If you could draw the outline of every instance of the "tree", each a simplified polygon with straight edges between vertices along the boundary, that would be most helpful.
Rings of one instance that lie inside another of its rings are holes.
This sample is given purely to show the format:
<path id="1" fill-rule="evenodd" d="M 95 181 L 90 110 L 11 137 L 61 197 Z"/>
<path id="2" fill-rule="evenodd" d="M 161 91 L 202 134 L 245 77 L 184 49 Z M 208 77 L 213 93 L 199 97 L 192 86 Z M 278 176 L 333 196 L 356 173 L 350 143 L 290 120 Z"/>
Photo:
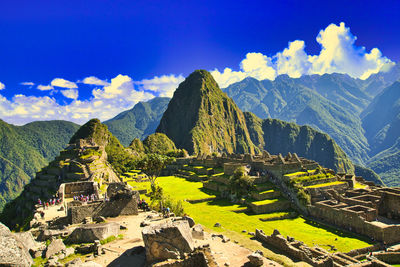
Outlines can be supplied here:
<path id="1" fill-rule="evenodd" d="M 150 181 L 152 186 L 156 183 L 155 182 L 164 167 L 171 162 L 172 159 L 166 156 L 158 154 L 147 154 L 139 163 L 139 167 L 142 171 L 144 173 L 147 175 Z"/>
<path id="2" fill-rule="evenodd" d="M 240 198 L 244 195 L 248 194 L 248 192 L 252 189 L 253 185 L 253 182 L 248 175 L 246 170 L 244 166 L 242 166 L 235 169 L 234 174 L 230 177 L 230 188 L 231 192 L 235 194 L 238 198 Z"/>

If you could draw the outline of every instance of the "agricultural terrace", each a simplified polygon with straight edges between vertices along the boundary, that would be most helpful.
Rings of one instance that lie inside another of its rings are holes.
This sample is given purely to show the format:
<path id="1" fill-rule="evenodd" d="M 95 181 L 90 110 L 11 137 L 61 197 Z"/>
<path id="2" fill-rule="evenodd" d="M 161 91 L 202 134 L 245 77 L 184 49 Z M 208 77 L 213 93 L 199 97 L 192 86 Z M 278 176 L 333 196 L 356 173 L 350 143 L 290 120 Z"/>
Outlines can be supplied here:
<path id="1" fill-rule="evenodd" d="M 157 178 L 157 182 L 163 189 L 165 193 L 175 200 L 183 200 L 183 205 L 186 213 L 194 219 L 198 223 L 213 231 L 222 232 L 228 236 L 234 236 L 235 240 L 249 240 L 248 234 L 241 232 L 245 230 L 248 232 L 254 232 L 256 228 L 261 229 L 266 233 L 271 234 L 274 229 L 278 229 L 283 235 L 289 235 L 304 242 L 308 245 L 318 245 L 328 250 L 332 250 L 329 245 L 333 245 L 338 251 L 347 252 L 353 249 L 365 247 L 369 245 L 367 242 L 352 234 L 327 227 L 306 219 L 299 216 L 291 219 L 281 219 L 269 221 L 261 221 L 273 217 L 281 217 L 286 215 L 291 211 L 269 213 L 265 214 L 253 214 L 247 211 L 243 212 L 246 206 L 232 203 L 224 199 L 214 199 L 194 204 L 190 203 L 184 200 L 199 200 L 215 197 L 216 193 L 210 190 L 203 189 L 203 182 L 189 181 L 183 178 L 171 176 Z M 127 182 L 137 190 L 146 188 L 149 190 L 150 186 L 149 182 L 137 182 L 132 179 Z M 213 226 L 217 221 L 223 226 L 219 228 Z"/>

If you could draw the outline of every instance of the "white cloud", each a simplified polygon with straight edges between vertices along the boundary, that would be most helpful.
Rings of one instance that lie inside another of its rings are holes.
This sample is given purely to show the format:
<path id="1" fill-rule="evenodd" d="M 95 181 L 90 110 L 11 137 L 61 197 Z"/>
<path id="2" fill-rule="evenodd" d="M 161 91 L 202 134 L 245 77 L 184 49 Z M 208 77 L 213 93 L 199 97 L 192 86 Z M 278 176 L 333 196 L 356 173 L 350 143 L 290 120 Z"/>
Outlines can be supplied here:
<path id="1" fill-rule="evenodd" d="M 78 85 L 77 87 L 76 83 L 60 78 L 56 78 L 51 81 L 51 85 L 54 87 L 55 86 L 59 87 L 72 89 L 73 88 L 78 88 Z"/>
<path id="2" fill-rule="evenodd" d="M 77 81 L 82 83 L 85 84 L 96 85 L 103 86 L 107 86 L 111 84 L 106 81 L 102 80 L 94 76 L 89 76 L 91 77 L 87 77 L 82 80 L 83 81 Z"/>
<path id="3" fill-rule="evenodd" d="M 152 91 L 158 93 L 159 96 L 164 97 L 172 97 L 175 90 L 178 86 L 184 79 L 183 75 L 176 76 L 172 74 L 168 75 L 163 75 L 159 77 L 157 76 L 151 79 L 144 79 L 134 83 L 140 86 L 139 87 L 147 91 Z"/>
<path id="4" fill-rule="evenodd" d="M 112 79 L 108 86 L 101 88 L 96 88 L 92 90 L 92 96 L 86 100 L 78 100 L 78 89 L 72 88 L 59 91 L 66 97 L 73 100 L 67 105 L 57 103 L 56 99 L 51 95 L 54 91 L 51 85 L 46 86 L 40 85 L 37 87 L 50 90 L 50 96 L 37 97 L 35 96 L 15 95 L 12 99 L 8 100 L 0 94 L 0 118 L 10 123 L 21 125 L 36 120 L 49 120 L 58 119 L 67 120 L 82 124 L 92 118 L 98 118 L 103 121 L 111 118 L 123 111 L 131 108 L 140 101 L 147 101 L 159 95 L 170 95 L 178 85 L 183 78 L 182 76 L 173 76 L 173 75 L 157 77 L 140 81 L 135 81 L 130 77 L 126 75 L 119 75 Z"/>
<path id="5" fill-rule="evenodd" d="M 308 55 L 305 51 L 305 43 L 301 40 L 296 40 L 289 43 L 288 47 L 272 56 L 267 56 L 260 53 L 248 53 L 245 58 L 240 62 L 240 71 L 234 71 L 229 68 L 225 68 L 223 72 L 219 72 L 216 68 L 212 73 L 219 85 L 223 88 L 246 77 L 253 77 L 261 80 L 266 79 L 274 80 L 277 75 L 286 74 L 291 77 L 296 78 L 306 74 L 345 73 L 355 78 L 366 79 L 371 75 L 389 67 L 394 64 L 388 58 L 384 57 L 378 48 L 374 48 L 368 53 L 364 47 L 354 45 L 357 37 L 353 35 L 343 22 L 338 25 L 332 24 L 320 31 L 316 39 L 321 47 L 319 54 L 315 55 Z"/>
<path id="6" fill-rule="evenodd" d="M 0 94 L 0 117 L 6 121 L 15 124 L 22 124 L 36 120 L 65 119 L 81 124 L 92 118 L 98 118 L 103 121 L 111 118 L 123 111 L 132 108 L 138 101 L 146 101 L 157 96 L 172 96 L 175 90 L 184 79 L 183 75 L 164 75 L 138 81 L 133 80 L 130 76 L 120 74 L 107 82 L 93 76 L 88 77 L 78 82 L 97 86 L 92 91 L 92 96 L 85 100 L 78 100 L 78 92 L 76 83 L 60 78 L 53 79 L 50 85 L 38 85 L 37 89 L 49 92 L 47 96 L 40 97 L 20 95 L 16 95 L 11 99 L 7 99 Z M 244 59 L 240 62 L 238 71 L 226 68 L 221 72 L 217 69 L 210 72 L 222 88 L 250 76 L 259 79 L 275 79 L 276 75 L 287 74 L 292 77 L 299 77 L 305 74 L 319 74 L 337 72 L 346 73 L 354 77 L 364 79 L 380 70 L 386 71 L 395 64 L 382 55 L 376 47 L 368 51 L 363 47 L 355 45 L 356 37 L 351 34 L 350 30 L 342 23 L 338 25 L 332 24 L 319 33 L 316 39 L 321 46 L 321 51 L 315 55 L 308 55 L 305 51 L 305 43 L 301 40 L 296 40 L 288 43 L 288 47 L 270 57 L 261 53 L 248 53 Z M 59 104 L 53 96 L 56 91 L 53 86 L 65 88 L 59 91 L 66 97 L 73 100 L 68 104 Z M 0 89 L 4 89 L 4 84 L 0 83 Z"/>
<path id="7" fill-rule="evenodd" d="M 50 85 L 39 85 L 38 84 L 37 89 L 42 91 L 46 91 L 54 89 L 54 87 Z"/>
<path id="8" fill-rule="evenodd" d="M 79 94 L 77 89 L 69 89 L 65 90 L 61 90 L 61 93 L 67 98 L 73 99 L 77 99 L 78 98 L 78 94 Z"/>
<path id="9" fill-rule="evenodd" d="M 31 87 L 35 85 L 35 83 L 31 82 L 22 82 L 19 84 L 26 86 L 30 86 Z"/>
<path id="10" fill-rule="evenodd" d="M 0 82 L 0 90 L 1 90 L 5 89 L 5 85 L 4 84 Z"/>

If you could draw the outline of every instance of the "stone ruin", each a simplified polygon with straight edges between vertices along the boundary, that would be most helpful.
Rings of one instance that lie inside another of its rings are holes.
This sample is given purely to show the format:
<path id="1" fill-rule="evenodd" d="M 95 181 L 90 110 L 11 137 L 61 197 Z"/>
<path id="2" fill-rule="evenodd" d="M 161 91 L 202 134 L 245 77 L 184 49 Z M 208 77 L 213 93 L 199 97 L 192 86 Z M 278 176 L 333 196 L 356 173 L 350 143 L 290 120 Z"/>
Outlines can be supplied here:
<path id="1" fill-rule="evenodd" d="M 95 201 L 88 203 L 77 202 L 75 201 L 68 203 L 67 210 L 68 223 L 72 224 L 81 223 L 84 219 L 88 217 L 95 218 L 100 216 L 107 217 L 116 217 L 122 215 L 138 215 L 138 202 L 140 198 L 139 192 L 133 190 L 128 186 L 124 184 L 120 183 L 113 183 L 109 185 L 107 191 L 107 195 L 109 199 L 103 199 Z"/>
<path id="2" fill-rule="evenodd" d="M 341 194 L 334 190 L 327 190 L 326 195 L 328 199 L 312 203 L 308 208 L 310 215 L 325 222 L 329 223 L 353 232 L 367 236 L 376 241 L 384 242 L 390 244 L 400 242 L 400 188 L 389 188 L 371 187 L 367 189 L 350 189 L 346 190 Z"/>
<path id="3" fill-rule="evenodd" d="M 280 234 L 278 230 L 274 230 L 271 236 L 267 235 L 261 230 L 256 229 L 256 239 L 265 245 L 272 246 L 281 251 L 286 255 L 298 260 L 304 261 L 312 266 L 319 267 L 344 266 L 365 266 L 388 267 L 389 265 L 377 259 L 368 259 L 364 262 L 361 262 L 355 258 L 344 253 L 337 252 L 335 253 L 330 253 L 324 249 L 318 246 L 310 247 L 300 241 L 298 241 L 291 237 L 285 237 Z"/>

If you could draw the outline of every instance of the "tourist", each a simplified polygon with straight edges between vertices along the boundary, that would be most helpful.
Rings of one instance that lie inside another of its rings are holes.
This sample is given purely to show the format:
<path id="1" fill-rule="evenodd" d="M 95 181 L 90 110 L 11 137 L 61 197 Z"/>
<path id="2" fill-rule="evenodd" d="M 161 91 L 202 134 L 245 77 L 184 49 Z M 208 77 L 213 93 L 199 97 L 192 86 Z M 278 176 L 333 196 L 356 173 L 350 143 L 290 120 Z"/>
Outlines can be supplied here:
<path id="1" fill-rule="evenodd" d="M 41 199 L 39 197 L 38 202 L 39 203 L 37 204 L 42 205 Z"/>

